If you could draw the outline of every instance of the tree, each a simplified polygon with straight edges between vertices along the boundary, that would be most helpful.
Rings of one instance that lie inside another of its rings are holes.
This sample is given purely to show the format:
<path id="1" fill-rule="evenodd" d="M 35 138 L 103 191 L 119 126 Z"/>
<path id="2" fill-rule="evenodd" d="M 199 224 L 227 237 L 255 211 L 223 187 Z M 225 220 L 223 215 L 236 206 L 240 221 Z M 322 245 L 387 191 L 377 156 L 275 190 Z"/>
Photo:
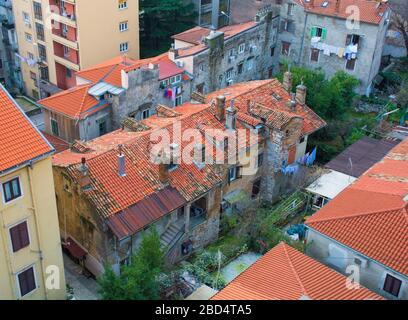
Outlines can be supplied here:
<path id="1" fill-rule="evenodd" d="M 103 300 L 156 300 L 160 298 L 159 293 L 158 276 L 163 272 L 164 266 L 164 253 L 161 247 L 160 238 L 156 230 L 154 229 L 143 234 L 140 246 L 136 254 L 131 257 L 130 264 L 122 268 L 119 277 L 114 273 L 111 267 L 107 267 L 104 274 L 98 281 L 101 287 L 100 292 Z"/>
<path id="2" fill-rule="evenodd" d="M 167 50 L 170 46 L 171 42 L 171 36 L 184 31 L 194 26 L 196 15 L 193 2 L 188 3 L 183 0 L 143 0 L 140 2 L 141 16 L 141 20 L 142 56 L 145 57 L 157 54 Z"/>
<path id="3" fill-rule="evenodd" d="M 407 50 L 407 56 L 408 54 L 408 6 L 406 2 L 406 0 L 393 0 L 391 4 L 391 6 L 393 10 L 391 21 L 391 28 L 392 28 L 400 32 L 404 40 L 405 46 Z"/>

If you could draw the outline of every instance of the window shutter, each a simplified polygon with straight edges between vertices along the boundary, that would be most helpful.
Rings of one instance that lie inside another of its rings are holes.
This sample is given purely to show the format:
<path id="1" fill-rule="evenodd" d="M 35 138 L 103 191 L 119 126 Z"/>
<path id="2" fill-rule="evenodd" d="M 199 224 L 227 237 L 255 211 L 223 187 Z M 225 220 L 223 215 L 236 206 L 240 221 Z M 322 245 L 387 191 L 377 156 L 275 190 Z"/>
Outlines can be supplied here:
<path id="1" fill-rule="evenodd" d="M 327 30 L 328 29 L 324 28 L 322 30 L 322 39 L 325 40 L 327 35 Z"/>
<path id="2" fill-rule="evenodd" d="M 312 38 L 316 36 L 317 32 L 317 27 L 312 27 L 311 32 L 311 36 Z"/>
<path id="3" fill-rule="evenodd" d="M 10 235 L 12 244 L 13 252 L 15 252 L 19 251 L 22 247 L 22 246 L 19 234 L 19 226 L 17 226 L 10 229 Z"/>
<path id="4" fill-rule="evenodd" d="M 346 42 L 346 46 L 350 45 L 352 40 L 352 35 L 347 35 Z"/>
<path id="5" fill-rule="evenodd" d="M 20 238 L 21 244 L 21 248 L 27 247 L 30 244 L 29 239 L 28 231 L 27 222 L 25 222 L 19 225 Z"/>
<path id="6" fill-rule="evenodd" d="M 229 186 L 231 182 L 231 178 L 230 169 L 228 169 L 228 173 L 227 178 L 228 184 Z"/>

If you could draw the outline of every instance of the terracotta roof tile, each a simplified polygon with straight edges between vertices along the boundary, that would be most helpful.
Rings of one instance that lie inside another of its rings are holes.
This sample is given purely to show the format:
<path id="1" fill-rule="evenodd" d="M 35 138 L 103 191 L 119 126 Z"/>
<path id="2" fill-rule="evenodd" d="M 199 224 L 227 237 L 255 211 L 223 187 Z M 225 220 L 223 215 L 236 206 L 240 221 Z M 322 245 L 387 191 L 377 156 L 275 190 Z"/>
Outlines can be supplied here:
<path id="1" fill-rule="evenodd" d="M 40 133 L 25 115 L 21 109 L 0 84 L 0 173 L 7 170 L 25 163 L 30 160 L 52 152 L 53 150 L 51 146 Z"/>
<path id="2" fill-rule="evenodd" d="M 304 298 L 314 300 L 382 300 L 381 297 L 365 288 L 360 286 L 360 289 L 349 289 L 346 285 L 346 277 L 329 268 L 283 243 L 282 242 L 261 258 L 254 264 L 232 281 L 229 285 L 214 296 L 211 300 L 300 300 Z"/>
<path id="3" fill-rule="evenodd" d="M 49 134 L 43 131 L 40 131 L 47 140 L 54 148 L 56 151 L 56 153 L 60 153 L 61 152 L 69 149 L 69 143 L 65 141 L 60 138 Z"/>
<path id="4" fill-rule="evenodd" d="M 312 228 L 376 261 L 385 265 L 404 275 L 408 275 L 408 204 L 407 200 L 408 190 L 408 156 L 408 139 L 397 146 L 381 161 L 369 170 L 313 216 L 306 221 L 307 225 Z"/>

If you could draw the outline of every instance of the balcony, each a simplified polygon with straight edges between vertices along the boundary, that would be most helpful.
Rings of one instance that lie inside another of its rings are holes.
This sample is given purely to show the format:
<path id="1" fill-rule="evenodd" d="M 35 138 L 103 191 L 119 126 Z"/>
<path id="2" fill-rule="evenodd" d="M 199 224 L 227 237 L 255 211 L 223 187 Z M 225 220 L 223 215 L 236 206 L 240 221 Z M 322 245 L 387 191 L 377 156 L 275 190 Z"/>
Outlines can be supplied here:
<path id="1" fill-rule="evenodd" d="M 80 67 L 79 62 L 79 56 L 78 51 L 67 46 L 65 46 L 55 41 L 54 42 L 54 55 L 55 61 L 69 69 L 76 71 L 79 71 Z"/>
<path id="2" fill-rule="evenodd" d="M 75 32 L 71 34 L 71 32 L 64 32 L 61 28 L 59 29 L 55 29 L 55 27 L 52 31 L 52 39 L 62 45 L 72 49 L 74 50 L 78 50 L 79 48 L 78 43 L 76 39 L 76 34 Z M 72 28 L 72 30 L 76 30 L 74 29 Z"/>
<path id="3" fill-rule="evenodd" d="M 76 22 L 75 9 L 75 1 L 64 1 L 64 6 L 60 5 L 62 4 L 57 4 L 56 0 L 50 0 L 50 4 L 52 12 L 51 15 L 51 19 L 57 22 L 76 28 L 77 24 Z"/>

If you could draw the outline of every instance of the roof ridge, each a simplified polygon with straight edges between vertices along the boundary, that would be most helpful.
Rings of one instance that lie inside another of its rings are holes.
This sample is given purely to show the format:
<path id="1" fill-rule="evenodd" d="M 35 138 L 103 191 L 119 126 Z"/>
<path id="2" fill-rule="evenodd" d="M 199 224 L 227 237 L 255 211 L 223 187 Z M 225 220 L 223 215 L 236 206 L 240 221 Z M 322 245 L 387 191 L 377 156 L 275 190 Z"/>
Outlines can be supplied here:
<path id="1" fill-rule="evenodd" d="M 325 218 L 309 222 L 306 221 L 306 224 L 310 224 L 317 223 L 326 222 L 336 220 L 341 220 L 352 219 L 364 216 L 387 213 L 395 211 L 400 211 L 405 209 L 405 205 L 402 207 L 394 208 L 385 210 L 375 211 L 363 212 L 356 215 L 345 216 L 341 217 Z M 310 218 L 313 219 L 313 216 Z"/>
<path id="2" fill-rule="evenodd" d="M 88 88 L 90 87 L 86 88 L 85 89 L 84 94 L 81 102 L 79 111 L 76 113 L 75 118 L 79 118 L 83 111 L 83 107 L 84 107 L 85 100 L 88 94 Z"/>
<path id="3" fill-rule="evenodd" d="M 39 104 L 42 104 L 42 102 L 47 102 L 53 100 L 54 98 L 58 98 L 74 92 L 78 91 L 83 88 L 91 86 L 93 84 L 88 83 L 87 84 L 77 85 L 73 87 L 62 91 L 50 96 L 50 97 L 45 98 L 38 101 Z"/>
<path id="4" fill-rule="evenodd" d="M 302 282 L 291 260 L 291 257 L 288 251 L 286 246 L 288 246 L 283 242 L 282 241 L 280 245 L 283 247 L 283 250 L 287 258 L 289 265 L 301 289 L 303 295 L 305 296 L 309 296 L 307 291 Z"/>

